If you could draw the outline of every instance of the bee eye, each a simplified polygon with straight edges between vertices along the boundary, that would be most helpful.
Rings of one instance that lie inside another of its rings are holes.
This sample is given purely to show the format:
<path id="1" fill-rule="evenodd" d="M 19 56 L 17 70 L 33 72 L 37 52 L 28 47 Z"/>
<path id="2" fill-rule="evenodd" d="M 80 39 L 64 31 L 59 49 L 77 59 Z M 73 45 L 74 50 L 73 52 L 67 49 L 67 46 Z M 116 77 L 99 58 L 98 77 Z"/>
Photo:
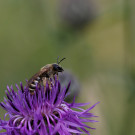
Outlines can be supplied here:
<path id="1" fill-rule="evenodd" d="M 60 67 L 56 68 L 59 70 L 62 70 L 62 68 Z"/>
<path id="2" fill-rule="evenodd" d="M 62 67 L 58 67 L 57 70 L 59 72 L 63 72 L 64 71 Z"/>
<path id="3" fill-rule="evenodd" d="M 55 70 L 56 71 L 58 67 L 55 63 L 53 66 L 54 71 Z"/>
<path id="4" fill-rule="evenodd" d="M 62 67 L 61 67 L 58 65 L 54 64 L 53 67 L 54 70 L 60 72 L 64 71 L 63 70 Z"/>

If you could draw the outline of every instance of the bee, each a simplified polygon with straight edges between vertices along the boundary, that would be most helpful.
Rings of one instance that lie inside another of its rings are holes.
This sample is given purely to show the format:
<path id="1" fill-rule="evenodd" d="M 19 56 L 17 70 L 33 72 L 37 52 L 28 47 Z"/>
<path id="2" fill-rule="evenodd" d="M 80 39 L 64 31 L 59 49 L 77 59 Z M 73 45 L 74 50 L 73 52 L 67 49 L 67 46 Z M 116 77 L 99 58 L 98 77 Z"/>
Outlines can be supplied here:
<path id="1" fill-rule="evenodd" d="M 65 58 L 64 58 L 59 61 L 58 62 L 58 57 L 57 59 L 57 63 L 49 64 L 48 64 L 41 68 L 39 72 L 38 72 L 29 79 L 26 85 L 26 88 L 28 88 L 30 92 L 30 93 L 34 93 L 34 92 L 36 88 L 36 86 L 40 85 L 42 82 L 45 88 L 46 84 L 47 81 L 50 86 L 50 79 L 53 78 L 53 80 L 55 75 L 56 75 L 58 80 L 58 72 L 62 72 L 64 71 L 62 67 L 59 65 Z"/>

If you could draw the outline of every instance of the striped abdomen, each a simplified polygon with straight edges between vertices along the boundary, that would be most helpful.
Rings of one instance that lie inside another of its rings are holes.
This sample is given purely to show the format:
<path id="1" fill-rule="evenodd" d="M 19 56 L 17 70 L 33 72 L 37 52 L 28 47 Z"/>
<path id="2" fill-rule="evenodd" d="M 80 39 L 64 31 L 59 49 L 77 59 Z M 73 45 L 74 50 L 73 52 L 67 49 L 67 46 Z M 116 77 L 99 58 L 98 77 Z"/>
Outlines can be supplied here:
<path id="1" fill-rule="evenodd" d="M 37 84 L 38 86 L 41 81 L 41 78 L 40 77 L 36 77 L 38 78 L 31 80 L 33 81 L 28 82 L 28 86 L 30 93 L 33 93 L 35 90 L 37 86 Z"/>

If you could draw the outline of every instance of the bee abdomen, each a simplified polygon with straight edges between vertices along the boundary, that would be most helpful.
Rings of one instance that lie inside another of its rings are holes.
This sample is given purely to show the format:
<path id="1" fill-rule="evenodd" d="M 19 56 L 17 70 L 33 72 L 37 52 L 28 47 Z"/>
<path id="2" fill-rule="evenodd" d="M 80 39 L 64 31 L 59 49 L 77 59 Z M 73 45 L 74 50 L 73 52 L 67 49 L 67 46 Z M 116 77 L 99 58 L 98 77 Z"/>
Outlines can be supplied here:
<path id="1" fill-rule="evenodd" d="M 34 92 L 41 79 L 39 78 L 41 77 L 37 77 L 37 78 L 33 80 L 31 84 L 30 83 L 29 88 L 30 92 Z"/>

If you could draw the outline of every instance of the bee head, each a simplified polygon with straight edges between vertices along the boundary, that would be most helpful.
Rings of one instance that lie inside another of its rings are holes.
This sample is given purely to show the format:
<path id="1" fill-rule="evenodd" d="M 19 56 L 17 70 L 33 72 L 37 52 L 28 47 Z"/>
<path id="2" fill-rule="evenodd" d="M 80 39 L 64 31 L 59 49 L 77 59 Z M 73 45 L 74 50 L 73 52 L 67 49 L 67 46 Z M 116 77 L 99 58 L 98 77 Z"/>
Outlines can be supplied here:
<path id="1" fill-rule="evenodd" d="M 52 65 L 54 66 L 53 67 L 54 71 L 59 72 L 63 72 L 64 71 L 62 67 L 59 65 L 65 58 L 64 58 L 59 61 L 58 62 L 59 56 L 57 59 L 57 65 L 56 63 Z"/>
<path id="2" fill-rule="evenodd" d="M 63 72 L 64 71 L 62 67 L 57 64 L 53 64 L 53 70 L 57 72 Z"/>

